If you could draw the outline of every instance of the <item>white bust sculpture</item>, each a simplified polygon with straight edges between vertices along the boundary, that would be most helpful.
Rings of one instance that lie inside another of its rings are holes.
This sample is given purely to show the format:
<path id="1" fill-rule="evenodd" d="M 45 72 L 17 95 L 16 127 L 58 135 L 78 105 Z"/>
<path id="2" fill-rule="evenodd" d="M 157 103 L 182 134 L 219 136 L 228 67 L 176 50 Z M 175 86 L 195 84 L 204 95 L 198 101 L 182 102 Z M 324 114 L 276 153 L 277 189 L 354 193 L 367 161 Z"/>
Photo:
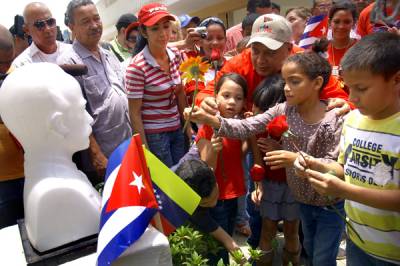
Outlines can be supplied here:
<path id="1" fill-rule="evenodd" d="M 24 66 L 13 71 L 6 79 L 0 89 L 0 114 L 6 126 L 20 142 L 24 149 L 25 169 L 24 203 L 25 221 L 28 237 L 33 247 L 42 252 L 94 234 L 98 233 L 101 201 L 100 196 L 83 173 L 79 171 L 72 161 L 72 155 L 77 151 L 85 149 L 89 146 L 90 124 L 93 120 L 85 110 L 85 102 L 78 82 L 56 65 L 48 63 L 37 63 Z"/>

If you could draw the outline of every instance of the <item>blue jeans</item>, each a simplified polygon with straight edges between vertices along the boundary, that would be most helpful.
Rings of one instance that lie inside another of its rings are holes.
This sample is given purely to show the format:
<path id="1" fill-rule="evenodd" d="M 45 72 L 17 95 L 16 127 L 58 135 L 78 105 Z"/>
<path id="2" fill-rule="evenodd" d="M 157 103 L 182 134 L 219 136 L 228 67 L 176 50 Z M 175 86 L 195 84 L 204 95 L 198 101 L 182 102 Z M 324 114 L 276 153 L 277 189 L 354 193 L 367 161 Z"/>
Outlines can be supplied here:
<path id="1" fill-rule="evenodd" d="M 357 246 L 348 238 L 347 237 L 346 244 L 346 265 L 349 266 L 369 265 L 378 266 L 395 266 L 395 264 L 381 260 L 378 259 L 372 256 L 365 252 Z"/>
<path id="2" fill-rule="evenodd" d="M 312 206 L 313 205 L 300 204 L 300 213 L 303 233 L 304 235 L 303 245 L 308 256 L 307 260 L 308 264 L 316 266 L 323 265 L 325 266 L 336 265 L 336 258 L 342 234 L 344 230 L 345 223 L 330 207 Z M 344 209 L 344 201 L 340 201 L 334 205 L 344 217 L 345 214 Z"/>
<path id="3" fill-rule="evenodd" d="M 249 216 L 246 210 L 246 195 L 245 195 L 238 197 L 238 213 L 236 219 L 236 224 L 239 225 L 247 225 L 249 221 Z M 246 187 L 247 193 L 249 193 L 248 188 L 249 188 L 248 183 L 250 182 L 249 173 L 249 167 L 246 160 L 244 160 L 243 163 L 244 175 L 244 179 Z"/>
<path id="4" fill-rule="evenodd" d="M 237 198 L 226 200 L 218 200 L 218 201 L 215 207 L 210 209 L 210 214 L 218 224 L 223 229 L 231 236 L 233 235 L 235 221 L 237 213 L 238 203 Z M 219 258 L 223 258 L 224 264 L 229 264 L 229 257 L 228 253 L 225 249 L 218 252 L 217 259 L 215 262 L 218 262 Z M 215 259 L 210 259 L 210 265 L 213 265 Z"/>
<path id="5" fill-rule="evenodd" d="M 8 226 L 16 224 L 16 221 L 24 217 L 23 196 L 24 178 L 21 178 L 13 180 L 5 181 L 0 182 L 0 229 Z"/>
<path id="6" fill-rule="evenodd" d="M 260 215 L 259 209 L 254 203 L 251 199 L 251 193 L 254 189 L 254 182 L 248 177 L 248 192 L 246 196 L 246 210 L 249 216 L 249 225 L 251 230 L 251 234 L 247 241 L 247 242 L 251 247 L 255 248 L 259 246 L 260 237 L 261 235 L 262 219 Z M 245 158 L 247 167 L 246 171 L 249 171 L 250 167 L 253 165 L 254 161 L 252 152 L 248 152 Z"/>
<path id="7" fill-rule="evenodd" d="M 150 151 L 160 159 L 165 165 L 169 167 L 169 168 L 178 163 L 185 153 L 185 145 L 184 136 L 180 128 L 174 131 L 151 134 L 146 134 L 146 138 Z"/>

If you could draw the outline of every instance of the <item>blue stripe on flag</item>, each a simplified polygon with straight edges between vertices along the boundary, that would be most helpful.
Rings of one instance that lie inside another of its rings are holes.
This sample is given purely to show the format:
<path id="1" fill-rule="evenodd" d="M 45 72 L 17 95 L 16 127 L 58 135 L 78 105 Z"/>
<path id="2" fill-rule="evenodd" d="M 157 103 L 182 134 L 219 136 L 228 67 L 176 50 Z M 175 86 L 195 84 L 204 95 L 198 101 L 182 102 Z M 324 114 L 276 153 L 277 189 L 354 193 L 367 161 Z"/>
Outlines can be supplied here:
<path id="1" fill-rule="evenodd" d="M 115 149 L 109 158 L 109 159 L 106 171 L 105 180 L 106 181 L 108 177 L 113 171 L 113 170 L 121 164 L 127 150 L 131 141 L 131 138 L 130 138 L 126 140 Z"/>
<path id="2" fill-rule="evenodd" d="M 140 238 L 147 227 L 150 221 L 153 217 L 157 210 L 152 208 L 146 208 L 141 214 L 122 230 L 104 247 L 103 251 L 99 254 L 98 259 L 98 266 L 108 266 L 124 252 L 127 248 L 127 244 L 131 245 L 135 242 Z"/>
<path id="3" fill-rule="evenodd" d="M 320 15 L 318 16 L 314 16 L 310 17 L 308 21 L 307 20 L 307 25 L 309 25 L 315 23 L 320 22 L 324 19 L 325 15 Z"/>
<path id="4" fill-rule="evenodd" d="M 153 181 L 153 188 L 157 191 L 155 192 L 158 202 L 159 200 L 159 206 L 163 208 L 158 209 L 164 217 L 174 226 L 177 228 L 185 223 L 189 217 L 189 214 L 177 204 L 160 189 L 159 188 Z"/>

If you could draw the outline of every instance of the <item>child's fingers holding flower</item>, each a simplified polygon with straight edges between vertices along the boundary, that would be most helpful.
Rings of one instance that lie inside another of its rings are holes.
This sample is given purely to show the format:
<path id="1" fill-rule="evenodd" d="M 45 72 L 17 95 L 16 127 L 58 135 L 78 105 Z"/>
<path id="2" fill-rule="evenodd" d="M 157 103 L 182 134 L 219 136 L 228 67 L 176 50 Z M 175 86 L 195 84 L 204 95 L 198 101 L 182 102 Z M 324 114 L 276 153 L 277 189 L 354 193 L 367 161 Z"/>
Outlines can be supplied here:
<path id="1" fill-rule="evenodd" d="M 184 113 L 183 111 L 184 118 L 185 120 L 189 120 L 195 123 L 199 123 L 204 124 L 208 116 L 208 114 L 206 113 L 200 108 L 196 106 L 194 106 L 192 110 L 192 108 L 185 108 Z"/>
<path id="2" fill-rule="evenodd" d="M 276 140 L 268 138 L 258 138 L 257 140 L 257 144 L 260 150 L 264 153 L 276 150 L 278 150 L 282 149 L 282 146 Z"/>
<path id="3" fill-rule="evenodd" d="M 306 170 L 307 176 L 307 178 L 311 185 L 319 194 L 327 196 L 340 197 L 342 197 L 346 184 L 344 181 L 333 175 L 328 173 L 325 174 L 309 169 Z"/>
<path id="4" fill-rule="evenodd" d="M 271 170 L 274 170 L 287 167 L 292 166 L 297 157 L 296 153 L 284 150 L 277 150 L 275 151 L 267 152 L 265 157 L 264 158 L 265 163 L 266 161 L 266 165 L 270 166 Z"/>
<path id="5" fill-rule="evenodd" d="M 207 114 L 208 113 L 212 115 L 216 115 L 217 114 L 219 110 L 218 111 L 218 106 L 215 98 L 213 97 L 206 97 L 201 103 L 200 108 L 204 110 Z"/>

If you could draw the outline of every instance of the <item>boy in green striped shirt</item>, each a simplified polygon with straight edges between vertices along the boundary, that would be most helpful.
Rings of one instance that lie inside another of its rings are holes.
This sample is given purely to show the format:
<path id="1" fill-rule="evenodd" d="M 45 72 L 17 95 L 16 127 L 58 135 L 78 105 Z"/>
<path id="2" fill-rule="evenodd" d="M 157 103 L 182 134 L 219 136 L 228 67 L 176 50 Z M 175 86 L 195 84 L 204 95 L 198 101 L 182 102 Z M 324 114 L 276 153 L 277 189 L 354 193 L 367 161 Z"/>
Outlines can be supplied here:
<path id="1" fill-rule="evenodd" d="M 307 155 L 298 157 L 295 163 L 295 167 L 298 175 L 308 179 L 311 184 L 319 193 L 332 197 L 346 198 L 345 207 L 347 218 L 351 228 L 347 228 L 348 238 L 346 250 L 347 256 L 347 265 L 400 265 L 400 36 L 393 33 L 376 33 L 365 37 L 347 51 L 342 60 L 343 77 L 346 84 L 350 89 L 349 99 L 357 109 L 348 114 L 344 124 L 340 144 L 340 154 L 337 162 L 327 163 Z"/>

